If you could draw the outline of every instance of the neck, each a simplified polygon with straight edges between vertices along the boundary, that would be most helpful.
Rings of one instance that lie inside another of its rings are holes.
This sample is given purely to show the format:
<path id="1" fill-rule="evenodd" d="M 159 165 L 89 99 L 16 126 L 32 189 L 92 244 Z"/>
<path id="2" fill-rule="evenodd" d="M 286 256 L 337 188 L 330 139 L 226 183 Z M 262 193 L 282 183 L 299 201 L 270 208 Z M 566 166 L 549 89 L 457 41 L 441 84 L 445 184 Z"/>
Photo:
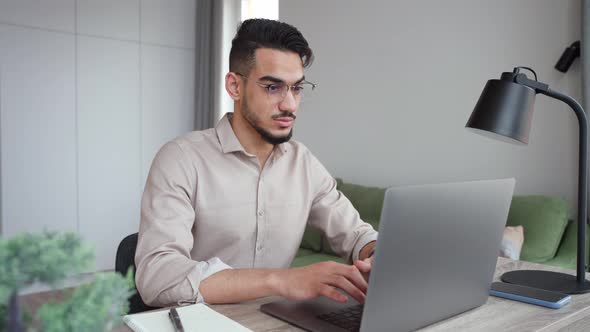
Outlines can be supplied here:
<path id="1" fill-rule="evenodd" d="M 233 116 L 229 118 L 230 124 L 240 144 L 244 147 L 245 151 L 258 157 L 261 169 L 270 155 L 274 147 L 275 146 L 265 141 L 261 136 L 242 115 L 239 111 L 235 112 Z"/>

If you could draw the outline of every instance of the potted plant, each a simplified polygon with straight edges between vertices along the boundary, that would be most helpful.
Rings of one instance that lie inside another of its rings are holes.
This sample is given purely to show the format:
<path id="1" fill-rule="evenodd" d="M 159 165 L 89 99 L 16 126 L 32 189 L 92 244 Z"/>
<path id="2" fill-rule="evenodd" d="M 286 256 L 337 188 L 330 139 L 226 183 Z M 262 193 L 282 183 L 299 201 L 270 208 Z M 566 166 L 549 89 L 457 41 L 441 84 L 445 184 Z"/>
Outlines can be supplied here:
<path id="1" fill-rule="evenodd" d="M 52 302 L 42 305 L 36 313 L 22 313 L 18 295 L 19 290 L 34 283 L 45 283 L 55 288 L 67 277 L 82 272 L 94 263 L 93 251 L 74 233 L 45 232 L 41 234 L 21 234 L 9 239 L 0 238 L 0 301 L 0 331 L 5 330 L 9 332 L 40 331 L 47 332 L 88 331 L 108 331 L 121 322 L 121 317 L 128 311 L 128 299 L 134 289 L 132 273 L 128 273 L 126 278 L 114 272 L 97 273 L 93 282 L 77 287 L 70 296 L 62 302 Z M 39 330 L 34 329 L 32 325 L 39 325 Z"/>

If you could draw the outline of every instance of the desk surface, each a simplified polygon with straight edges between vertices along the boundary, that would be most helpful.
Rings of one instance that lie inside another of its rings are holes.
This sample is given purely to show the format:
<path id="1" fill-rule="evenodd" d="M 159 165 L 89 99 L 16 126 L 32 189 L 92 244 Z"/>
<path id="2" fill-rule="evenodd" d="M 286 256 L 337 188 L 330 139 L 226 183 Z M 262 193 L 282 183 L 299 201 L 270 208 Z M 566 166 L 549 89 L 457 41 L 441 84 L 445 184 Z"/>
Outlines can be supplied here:
<path id="1" fill-rule="evenodd" d="M 571 303 L 558 310 L 550 309 L 494 297 L 490 297 L 484 305 L 477 308 L 434 324 L 419 331 L 437 331 L 541 331 L 545 332 L 566 330 L 571 332 L 582 331 L 588 331 L 590 324 L 590 293 L 579 295 L 573 295 Z M 216 305 L 210 306 L 215 310 L 238 322 L 254 331 L 304 331 L 287 323 L 267 315 L 258 310 L 260 305 L 278 299 L 274 296 L 244 303 L 227 305 Z M 572 272 L 548 266 L 499 258 L 496 268 L 495 275 L 495 281 L 506 271 L 525 269 L 532 269 Z M 48 295 L 32 294 L 24 297 L 23 301 L 29 308 L 34 309 L 48 298 Z M 119 332 L 132 331 L 124 325 L 114 331 Z"/>
<path id="2" fill-rule="evenodd" d="M 556 310 L 522 303 L 495 297 L 489 297 L 487 302 L 482 306 L 429 326 L 418 331 L 432 332 L 437 331 L 516 331 L 520 332 L 529 331 L 545 331 L 543 332 L 566 330 L 571 332 L 580 331 L 588 331 L 590 324 L 590 293 L 581 295 L 573 295 L 571 303 L 560 309 Z M 235 305 L 213 305 L 213 309 L 231 318 L 254 331 L 304 331 L 289 324 L 260 312 L 258 309 L 260 305 L 278 298 L 265 298 L 256 301 Z M 548 266 L 499 258 L 496 268 L 494 280 L 498 280 L 503 273 L 511 270 L 532 269 L 559 271 L 574 273 L 573 271 L 559 269 Z"/>

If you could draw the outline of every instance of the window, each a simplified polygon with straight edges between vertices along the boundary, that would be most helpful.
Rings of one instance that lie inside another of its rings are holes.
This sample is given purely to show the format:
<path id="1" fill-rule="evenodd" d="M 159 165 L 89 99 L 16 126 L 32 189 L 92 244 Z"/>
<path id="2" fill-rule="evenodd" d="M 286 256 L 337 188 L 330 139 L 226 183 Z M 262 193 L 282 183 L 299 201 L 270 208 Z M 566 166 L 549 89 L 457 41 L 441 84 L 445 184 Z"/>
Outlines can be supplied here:
<path id="1" fill-rule="evenodd" d="M 238 14 L 237 10 L 241 10 L 241 21 L 251 18 L 264 18 L 277 20 L 279 16 L 279 0 L 241 0 L 241 9 L 239 2 L 231 2 L 231 6 L 223 6 L 224 10 L 224 20 L 232 23 L 225 23 L 221 22 L 223 28 L 221 52 L 222 56 L 221 62 L 217 72 L 219 82 L 215 93 L 216 97 L 214 105 L 216 105 L 216 116 L 217 120 L 221 119 L 227 112 L 233 112 L 233 100 L 227 94 L 225 88 L 225 75 L 229 66 L 229 54 L 231 46 L 231 41 L 234 36 L 236 30 L 234 25 Z"/>
<path id="2" fill-rule="evenodd" d="M 279 16 L 279 0 L 241 0 L 241 20 L 243 21 L 247 19 L 254 18 L 265 18 L 269 19 L 278 20 Z"/>

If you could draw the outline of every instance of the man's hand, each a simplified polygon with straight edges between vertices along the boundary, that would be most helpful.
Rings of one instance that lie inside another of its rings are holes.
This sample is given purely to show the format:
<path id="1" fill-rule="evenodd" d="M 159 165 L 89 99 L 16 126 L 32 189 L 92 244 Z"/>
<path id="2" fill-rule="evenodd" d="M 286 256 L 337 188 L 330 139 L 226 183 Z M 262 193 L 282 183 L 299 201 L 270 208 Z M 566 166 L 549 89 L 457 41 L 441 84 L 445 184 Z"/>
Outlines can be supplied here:
<path id="1" fill-rule="evenodd" d="M 362 274 L 365 280 L 368 282 L 370 273 L 372 266 L 373 261 L 373 257 L 370 257 L 363 260 L 357 260 L 354 262 L 354 266 L 358 267 L 357 268 Z"/>
<path id="2" fill-rule="evenodd" d="M 360 303 L 364 303 L 368 284 L 356 265 L 348 265 L 330 261 L 326 262 L 322 262 L 302 267 L 283 270 L 277 270 L 273 283 L 277 293 L 281 296 L 293 300 L 307 300 L 315 298 L 319 296 L 324 296 L 336 301 L 343 303 L 347 301 L 347 297 L 340 293 L 337 289 L 342 290 L 354 298 Z"/>
<path id="3" fill-rule="evenodd" d="M 376 248 L 376 241 L 371 241 L 364 246 L 359 253 L 359 259 L 354 262 L 354 264 L 363 275 L 366 281 L 368 282 L 371 269 L 373 261 L 373 254 Z"/>

